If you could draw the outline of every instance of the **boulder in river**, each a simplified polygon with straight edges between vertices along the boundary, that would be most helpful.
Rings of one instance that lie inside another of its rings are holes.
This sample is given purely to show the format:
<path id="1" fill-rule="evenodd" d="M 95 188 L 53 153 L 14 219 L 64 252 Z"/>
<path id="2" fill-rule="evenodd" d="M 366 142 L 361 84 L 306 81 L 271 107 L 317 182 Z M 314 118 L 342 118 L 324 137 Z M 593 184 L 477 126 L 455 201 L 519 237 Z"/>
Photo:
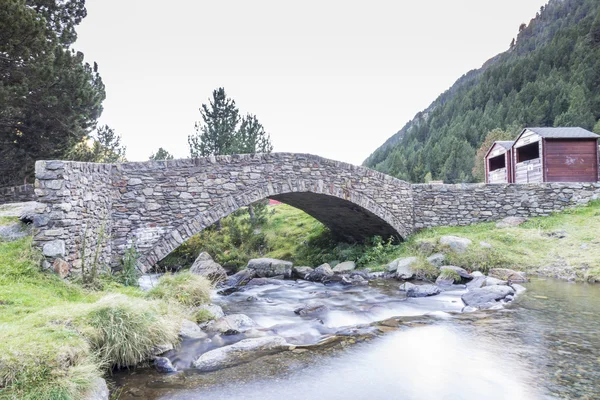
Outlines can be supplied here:
<path id="1" fill-rule="evenodd" d="M 235 286 L 241 286 L 245 285 L 252 279 L 256 276 L 256 271 L 249 269 L 244 269 L 239 271 L 235 274 L 229 277 L 226 284 L 228 286 L 234 287 Z"/>
<path id="2" fill-rule="evenodd" d="M 462 253 L 467 250 L 467 248 L 473 243 L 470 239 L 454 236 L 442 236 L 440 239 L 440 245 L 448 247 L 452 251 L 458 253 Z"/>
<path id="3" fill-rule="evenodd" d="M 485 285 L 484 286 L 506 285 L 507 285 L 507 281 L 502 280 L 492 277 L 487 277 L 485 281 Z"/>
<path id="4" fill-rule="evenodd" d="M 215 283 L 227 280 L 227 274 L 225 270 L 221 265 L 214 261 L 210 255 L 206 252 L 202 252 L 196 259 L 189 271 L 194 274 L 204 276 L 208 279 Z"/>
<path id="5" fill-rule="evenodd" d="M 198 325 L 190 320 L 184 319 L 182 322 L 182 324 L 179 335 L 184 338 L 197 339 L 202 339 L 207 337 L 206 333 L 204 333 Z"/>
<path id="6" fill-rule="evenodd" d="M 430 284 L 420 285 L 416 285 L 409 282 L 404 282 L 399 288 L 400 291 L 406 292 L 407 297 L 427 297 L 436 295 L 442 292 L 438 286 Z"/>
<path id="7" fill-rule="evenodd" d="M 348 275 L 334 275 L 327 277 L 323 278 L 322 282 L 325 284 L 333 284 L 338 283 L 344 285 L 351 285 L 352 283 Z"/>
<path id="8" fill-rule="evenodd" d="M 414 279 L 415 274 L 411 267 L 413 265 L 418 261 L 417 257 L 405 257 L 403 258 L 399 258 L 395 260 L 388 264 L 387 268 L 389 272 L 395 272 L 396 278 L 404 280 Z"/>
<path id="9" fill-rule="evenodd" d="M 315 270 L 311 267 L 305 266 L 301 266 L 297 267 L 293 267 L 293 276 L 299 279 L 305 279 L 307 278 L 305 277 Z"/>
<path id="10" fill-rule="evenodd" d="M 207 331 L 213 333 L 218 333 L 228 335 L 238 334 L 257 326 L 256 322 L 244 314 L 230 314 L 209 323 L 206 328 Z"/>
<path id="11" fill-rule="evenodd" d="M 466 285 L 468 289 L 473 289 L 480 288 L 484 286 L 486 282 L 486 277 L 484 276 L 477 276 L 479 277 L 475 277 L 469 282 Z"/>
<path id="12" fill-rule="evenodd" d="M 356 265 L 354 261 L 346 261 L 336 265 L 333 269 L 334 274 L 347 274 L 354 270 L 356 267 Z"/>
<path id="13" fill-rule="evenodd" d="M 156 357 L 153 363 L 155 368 L 158 372 L 165 373 L 169 373 L 176 372 L 177 368 L 173 366 L 171 362 L 168 358 L 164 357 Z"/>
<path id="14" fill-rule="evenodd" d="M 334 275 L 334 273 L 332 269 L 329 264 L 325 263 L 315 268 L 313 272 L 306 276 L 306 280 L 312 281 L 315 282 L 320 282 L 324 280 L 326 278 L 328 278 Z"/>
<path id="15" fill-rule="evenodd" d="M 328 307 L 326 305 L 320 304 L 314 304 L 312 305 L 305 305 L 299 308 L 294 310 L 294 313 L 301 316 L 306 316 L 313 317 L 318 316 L 328 311 Z"/>
<path id="16" fill-rule="evenodd" d="M 527 282 L 527 279 L 525 273 L 516 271 L 511 269 L 503 268 L 494 268 L 489 271 L 488 276 L 499 279 L 504 281 L 519 282 Z"/>
<path id="17" fill-rule="evenodd" d="M 286 279 L 290 279 L 292 276 L 292 271 L 293 263 L 288 261 L 281 260 L 270 258 L 260 258 L 249 260 L 247 268 L 255 271 L 257 276 L 263 278 L 268 278 L 277 276 L 282 275 Z"/>
<path id="18" fill-rule="evenodd" d="M 272 354 L 288 349 L 290 345 L 286 341 L 283 337 L 277 336 L 268 336 L 266 337 L 252 338 L 242 340 L 234 344 L 215 349 L 202 354 L 193 364 L 195 368 L 201 371 L 212 371 L 237 365 L 251 361 L 261 356 Z"/>
<path id="19" fill-rule="evenodd" d="M 499 301 L 510 295 L 514 295 L 515 291 L 509 286 L 493 285 L 495 286 L 486 286 L 481 288 L 469 290 L 469 291 L 461 296 L 462 299 L 465 305 L 478 307 L 486 303 Z"/>

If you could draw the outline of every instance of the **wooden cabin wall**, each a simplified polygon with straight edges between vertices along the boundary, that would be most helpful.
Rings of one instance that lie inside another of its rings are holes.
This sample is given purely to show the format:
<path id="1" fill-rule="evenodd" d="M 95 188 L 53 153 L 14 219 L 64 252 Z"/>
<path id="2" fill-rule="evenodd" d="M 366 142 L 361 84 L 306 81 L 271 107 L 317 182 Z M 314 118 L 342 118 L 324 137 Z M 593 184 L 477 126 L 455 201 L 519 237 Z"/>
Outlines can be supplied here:
<path id="1" fill-rule="evenodd" d="M 596 139 L 546 139 L 544 144 L 545 166 L 545 174 L 547 182 L 596 182 L 598 179 L 598 148 Z"/>
<path id="2" fill-rule="evenodd" d="M 544 155 L 543 142 L 540 136 L 531 131 L 526 131 L 519 139 L 512 148 L 512 154 L 514 174 L 514 183 L 538 183 L 544 181 L 543 166 L 543 153 Z M 539 158 L 518 163 L 518 154 L 519 148 L 535 142 L 538 142 L 539 152 Z"/>

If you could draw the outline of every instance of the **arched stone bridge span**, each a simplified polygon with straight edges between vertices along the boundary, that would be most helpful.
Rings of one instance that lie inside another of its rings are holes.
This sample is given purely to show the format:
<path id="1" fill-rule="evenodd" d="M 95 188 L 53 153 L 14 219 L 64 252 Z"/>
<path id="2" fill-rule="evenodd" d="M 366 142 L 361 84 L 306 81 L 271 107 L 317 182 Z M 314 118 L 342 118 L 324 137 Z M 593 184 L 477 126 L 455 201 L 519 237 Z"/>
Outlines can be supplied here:
<path id="1" fill-rule="evenodd" d="M 369 169 L 305 154 L 274 153 L 268 154 L 220 156 L 207 158 L 110 164 L 98 164 L 57 161 L 39 161 L 36 165 L 36 194 L 43 205 L 35 222 L 39 230 L 36 240 L 55 269 L 63 271 L 89 264 L 97 252 L 102 263 L 116 265 L 132 245 L 140 256 L 139 264 L 144 269 L 150 268 L 195 234 L 236 210 L 261 199 L 272 198 L 303 210 L 323 223 L 341 238 L 357 241 L 375 235 L 404 238 L 411 234 L 414 226 L 412 190 L 410 184 Z"/>
<path id="2" fill-rule="evenodd" d="M 417 229 L 447 225 L 462 225 L 495 220 L 508 216 L 542 216 L 587 202 L 600 196 L 600 183 L 580 183 L 428 185 L 413 185 L 365 168 L 304 154 L 277 153 L 266 155 L 237 155 L 192 159 L 111 164 L 100 164 L 58 161 L 37 161 L 35 193 L 40 204 L 34 216 L 35 244 L 43 250 L 46 260 L 62 277 L 71 271 L 89 267 L 95 259 L 106 265 L 117 266 L 127 250 L 133 247 L 140 256 L 139 264 L 142 269 L 147 270 L 192 236 L 239 208 L 265 198 L 273 198 L 304 210 L 328 226 L 342 238 L 357 240 L 374 235 L 406 237 Z"/>

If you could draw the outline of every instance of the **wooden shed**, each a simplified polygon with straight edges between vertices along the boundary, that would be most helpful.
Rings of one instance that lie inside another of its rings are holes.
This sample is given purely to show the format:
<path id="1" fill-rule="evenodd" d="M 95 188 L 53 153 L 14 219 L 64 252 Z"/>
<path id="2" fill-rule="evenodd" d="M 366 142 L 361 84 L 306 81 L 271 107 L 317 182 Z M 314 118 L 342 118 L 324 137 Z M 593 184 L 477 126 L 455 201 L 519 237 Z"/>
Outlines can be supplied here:
<path id="1" fill-rule="evenodd" d="M 513 183 L 512 152 L 513 141 L 496 141 L 488 151 L 485 157 L 485 183 Z"/>
<path id="2" fill-rule="evenodd" d="M 514 183 L 555 182 L 598 182 L 598 135 L 581 128 L 571 127 L 560 127 L 558 128 L 525 128 L 517 138 L 512 148 L 512 153 L 514 169 Z"/>

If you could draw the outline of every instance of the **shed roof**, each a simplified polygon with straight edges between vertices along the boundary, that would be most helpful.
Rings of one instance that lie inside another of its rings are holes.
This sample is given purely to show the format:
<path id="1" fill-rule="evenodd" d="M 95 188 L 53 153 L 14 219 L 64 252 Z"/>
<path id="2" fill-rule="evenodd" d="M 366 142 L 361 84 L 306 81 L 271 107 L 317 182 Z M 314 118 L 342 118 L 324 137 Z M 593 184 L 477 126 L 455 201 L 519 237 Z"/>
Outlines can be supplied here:
<path id="1" fill-rule="evenodd" d="M 496 141 L 495 144 L 497 144 L 503 147 L 508 150 L 510 150 L 512 147 L 514 143 L 514 141 Z"/>
<path id="2" fill-rule="evenodd" d="M 594 133 L 579 127 L 558 127 L 554 128 L 538 127 L 529 127 L 524 129 L 526 129 L 534 132 L 540 136 L 544 138 L 548 138 L 552 139 L 567 138 L 581 139 L 588 138 L 599 138 L 600 136 Z"/>

